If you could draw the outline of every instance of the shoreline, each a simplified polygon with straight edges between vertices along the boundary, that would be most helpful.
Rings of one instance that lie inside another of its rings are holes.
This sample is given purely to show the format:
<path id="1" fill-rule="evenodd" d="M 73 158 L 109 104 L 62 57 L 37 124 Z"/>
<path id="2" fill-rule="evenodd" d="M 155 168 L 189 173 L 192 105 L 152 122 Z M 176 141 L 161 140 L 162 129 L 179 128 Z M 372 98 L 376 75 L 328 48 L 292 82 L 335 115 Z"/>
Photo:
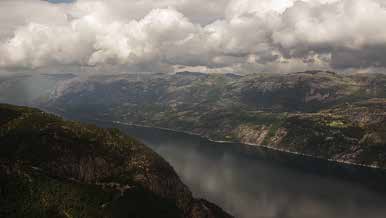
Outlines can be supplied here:
<path id="1" fill-rule="evenodd" d="M 191 132 L 183 131 L 162 127 L 153 126 L 147 125 L 141 125 L 137 124 L 111 120 L 104 120 L 92 118 L 86 120 L 94 120 L 100 122 L 106 122 L 121 125 L 148 128 L 153 128 L 161 130 L 168 131 L 185 134 L 202 138 L 211 142 L 225 144 L 238 144 L 258 148 L 262 148 L 267 149 L 273 151 L 280 152 L 297 156 L 311 158 L 337 164 L 355 167 L 360 167 L 368 169 L 378 170 L 386 172 L 386 169 L 376 166 L 361 164 L 354 163 L 347 161 L 342 161 L 331 159 L 327 159 L 310 155 L 304 154 L 299 152 L 287 151 L 289 150 L 275 148 L 271 146 L 260 145 L 251 143 L 234 142 L 230 141 L 214 140 L 205 136 Z M 49 112 L 60 116 L 65 118 L 65 114 L 60 113 L 51 111 L 52 110 L 46 110 Z"/>
<path id="2" fill-rule="evenodd" d="M 386 169 L 376 166 L 371 165 L 359 164 L 347 161 L 341 161 L 333 159 L 327 159 L 297 152 L 276 148 L 271 146 L 254 144 L 253 143 L 235 142 L 229 141 L 215 140 L 199 134 L 185 131 L 183 131 L 161 127 L 146 125 L 142 125 L 130 123 L 119 121 L 98 120 L 96 121 L 109 122 L 116 124 L 136 127 L 151 128 L 178 133 L 187 134 L 187 135 L 199 137 L 203 139 L 207 140 L 211 142 L 223 144 L 237 144 L 244 145 L 252 147 L 261 148 L 267 149 L 273 151 L 299 156 L 311 158 L 324 161 L 350 166 L 360 167 L 364 168 L 382 170 L 382 171 L 386 171 Z"/>

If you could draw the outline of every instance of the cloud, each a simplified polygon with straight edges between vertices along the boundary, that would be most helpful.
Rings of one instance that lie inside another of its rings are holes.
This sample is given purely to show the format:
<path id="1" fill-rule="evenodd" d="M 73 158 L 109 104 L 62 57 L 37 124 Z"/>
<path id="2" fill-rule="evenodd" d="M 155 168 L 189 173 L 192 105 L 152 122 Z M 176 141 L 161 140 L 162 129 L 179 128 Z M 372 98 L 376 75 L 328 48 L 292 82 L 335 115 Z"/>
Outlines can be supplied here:
<path id="1" fill-rule="evenodd" d="M 304 57 L 311 53 L 323 54 L 327 53 L 331 54 L 331 62 L 332 66 L 343 67 L 369 67 L 371 62 L 380 62 L 379 64 L 383 67 L 386 60 L 381 58 L 379 54 L 385 52 L 386 32 L 381 29 L 386 23 L 386 11 L 384 7 L 376 1 L 366 0 L 343 0 L 328 4 L 311 4 L 303 2 L 297 2 L 282 15 L 282 21 L 280 26 L 273 34 L 274 43 L 278 45 L 286 56 Z M 371 60 L 359 61 L 358 58 L 373 59 Z"/>
<path id="2" fill-rule="evenodd" d="M 88 67 L 96 72 L 107 71 L 143 71 L 166 72 L 186 68 L 199 68 L 208 71 L 230 71 L 244 73 L 260 71 L 280 72 L 307 69 L 331 69 L 336 70 L 386 67 L 386 31 L 383 27 L 386 23 L 386 4 L 379 0 L 260 0 L 219 0 L 211 1 L 161 0 L 126 1 L 120 0 L 80 0 L 66 4 L 53 4 L 45 1 L 5 0 L 0 2 L 0 68 L 9 70 L 28 69 L 39 70 L 43 68 Z"/>

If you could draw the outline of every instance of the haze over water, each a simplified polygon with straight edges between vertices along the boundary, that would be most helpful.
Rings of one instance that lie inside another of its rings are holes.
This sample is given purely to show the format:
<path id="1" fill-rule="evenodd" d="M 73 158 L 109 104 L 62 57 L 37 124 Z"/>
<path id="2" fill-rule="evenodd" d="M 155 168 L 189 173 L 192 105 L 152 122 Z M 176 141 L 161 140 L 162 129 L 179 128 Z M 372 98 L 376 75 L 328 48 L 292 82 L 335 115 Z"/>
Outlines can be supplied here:
<path id="1" fill-rule="evenodd" d="M 123 129 L 132 136 L 136 137 L 154 149 L 172 165 L 185 183 L 190 187 L 195 196 L 207 199 L 217 204 L 237 217 L 244 218 L 383 218 L 386 213 L 386 197 L 378 194 L 360 185 L 341 180 L 310 174 L 280 165 L 271 163 L 231 152 L 226 149 L 221 149 L 222 145 L 210 142 L 197 137 L 184 134 L 140 127 L 124 127 Z"/>

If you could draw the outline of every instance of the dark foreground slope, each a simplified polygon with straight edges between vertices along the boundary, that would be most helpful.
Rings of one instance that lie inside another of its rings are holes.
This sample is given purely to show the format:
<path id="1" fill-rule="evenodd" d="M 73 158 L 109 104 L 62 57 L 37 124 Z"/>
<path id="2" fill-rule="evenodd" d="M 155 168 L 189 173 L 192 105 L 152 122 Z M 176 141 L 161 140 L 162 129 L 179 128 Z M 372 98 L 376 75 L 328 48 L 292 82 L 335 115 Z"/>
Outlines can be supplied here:
<path id="1" fill-rule="evenodd" d="M 57 117 L 34 109 L 7 105 L 0 105 L 0 217 L 137 217 L 231 217 L 218 207 L 204 200 L 194 199 L 190 191 L 180 180 L 170 165 L 159 156 L 144 145 L 122 134 L 117 130 L 107 130 L 85 125 L 75 122 L 64 121 Z"/>

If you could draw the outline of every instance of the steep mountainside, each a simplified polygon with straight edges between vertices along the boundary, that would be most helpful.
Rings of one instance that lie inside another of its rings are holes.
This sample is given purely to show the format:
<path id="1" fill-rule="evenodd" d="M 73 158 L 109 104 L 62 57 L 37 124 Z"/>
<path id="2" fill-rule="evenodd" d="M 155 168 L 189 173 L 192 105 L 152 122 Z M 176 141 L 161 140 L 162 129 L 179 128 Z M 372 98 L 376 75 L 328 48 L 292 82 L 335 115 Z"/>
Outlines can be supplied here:
<path id="1" fill-rule="evenodd" d="M 172 75 L 155 74 L 139 75 L 103 76 L 67 83 L 51 95 L 51 99 L 44 107 L 55 112 L 105 120 L 113 120 L 135 124 L 167 128 L 195 133 L 216 140 L 235 141 L 269 146 L 273 148 L 340 161 L 381 167 L 385 167 L 386 136 L 385 128 L 386 74 L 339 74 L 332 72 L 310 71 L 287 74 L 256 74 L 245 76 L 239 76 L 231 74 L 219 75 L 210 75 L 199 73 L 183 72 Z"/>
<path id="2" fill-rule="evenodd" d="M 74 122 L 65 121 L 57 117 L 35 109 L 5 105 L 0 105 L 0 217 L 93 217 L 187 217 L 191 218 L 200 217 L 231 217 L 218 207 L 204 200 L 194 199 L 190 191 L 180 180 L 170 165 L 154 152 L 144 145 L 133 139 L 128 137 L 113 129 L 107 130 Z"/>

